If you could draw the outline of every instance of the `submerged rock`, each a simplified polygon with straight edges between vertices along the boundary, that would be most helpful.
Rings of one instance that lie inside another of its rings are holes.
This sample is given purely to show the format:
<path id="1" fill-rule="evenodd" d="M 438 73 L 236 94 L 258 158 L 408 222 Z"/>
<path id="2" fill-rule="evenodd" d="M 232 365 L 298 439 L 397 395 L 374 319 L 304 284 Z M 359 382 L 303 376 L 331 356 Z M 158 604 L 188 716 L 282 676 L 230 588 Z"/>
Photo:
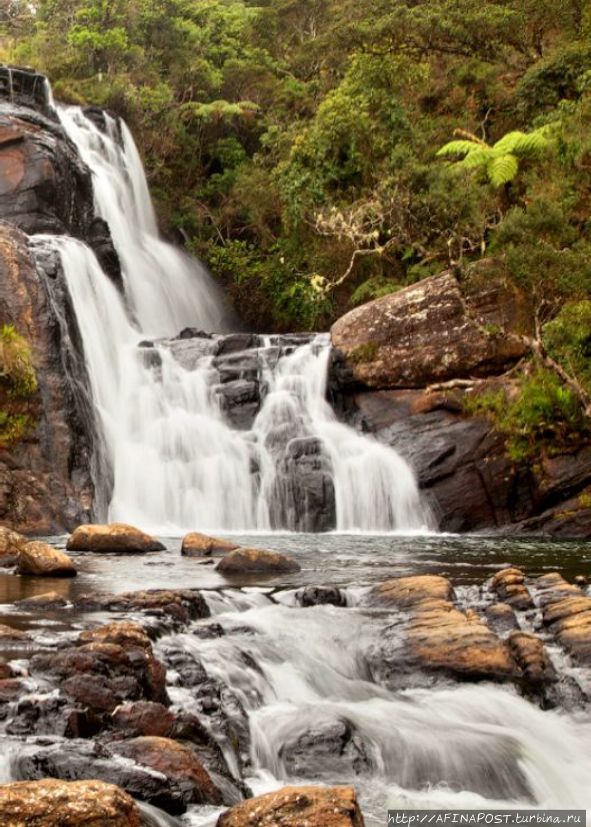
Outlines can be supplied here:
<path id="1" fill-rule="evenodd" d="M 307 586 L 296 592 L 295 597 L 297 604 L 303 607 L 309 607 L 319 605 L 323 605 L 346 606 L 346 598 L 342 591 L 337 587 L 319 586 Z"/>
<path id="2" fill-rule="evenodd" d="M 284 827 L 329 827 L 364 827 L 364 820 L 359 807 L 355 790 L 351 787 L 306 787 L 287 787 L 275 792 L 245 801 L 220 816 L 217 822 L 217 827 L 270 827 L 275 824 Z"/>
<path id="3" fill-rule="evenodd" d="M 15 606 L 33 610 L 42 610 L 56 608 L 62 608 L 68 605 L 68 601 L 61 595 L 57 592 L 54 591 L 32 596 L 16 602 Z"/>
<path id="4" fill-rule="evenodd" d="M 69 556 L 63 552 L 41 541 L 34 541 L 26 544 L 19 553 L 17 560 L 17 572 L 22 575 L 57 577 L 71 577 L 76 576 L 77 572 L 75 565 Z"/>
<path id="5" fill-rule="evenodd" d="M 135 802 L 128 794 L 116 786 L 95 780 L 73 781 L 69 782 L 51 779 L 33 782 L 23 781 L 0 786 L 0 823 L 5 827 L 19 827 L 26 824 L 30 827 L 79 827 L 83 824 L 95 827 L 140 827 L 140 814 Z"/>
<path id="6" fill-rule="evenodd" d="M 227 554 L 216 566 L 219 573 L 230 575 L 271 574 L 290 573 L 300 571 L 300 566 L 294 559 L 277 552 L 254 549 L 241 548 Z"/>
<path id="7" fill-rule="evenodd" d="M 181 552 L 182 556 L 195 557 L 200 557 L 209 556 L 215 553 L 222 553 L 232 551 L 238 549 L 239 545 L 231 541 L 218 538 L 196 532 L 192 532 L 184 536 L 182 543 Z"/>
<path id="8" fill-rule="evenodd" d="M 119 523 L 105 525 L 91 524 L 79 526 L 72 534 L 68 540 L 67 545 L 67 550 L 80 551 L 114 553 L 139 553 L 164 550 L 165 546 L 153 537 L 130 525 Z"/>

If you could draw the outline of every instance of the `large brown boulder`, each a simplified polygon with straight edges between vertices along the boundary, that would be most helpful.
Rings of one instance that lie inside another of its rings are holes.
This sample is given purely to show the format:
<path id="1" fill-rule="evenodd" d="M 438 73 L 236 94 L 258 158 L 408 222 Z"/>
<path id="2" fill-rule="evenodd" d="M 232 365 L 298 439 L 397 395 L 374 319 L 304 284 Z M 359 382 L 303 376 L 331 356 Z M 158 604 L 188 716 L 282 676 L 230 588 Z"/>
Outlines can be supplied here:
<path id="1" fill-rule="evenodd" d="M 26 537 L 4 526 L 0 526 L 0 566 L 7 567 L 16 565 L 19 552 L 24 548 L 28 541 Z"/>
<path id="2" fill-rule="evenodd" d="M 27 781 L 0 785 L 0 823 L 5 827 L 79 827 L 140 827 L 140 814 L 134 800 L 126 793 L 116 786 L 95 780 L 66 782 L 52 779 L 31 782 Z"/>
<path id="3" fill-rule="evenodd" d="M 567 582 L 560 574 L 553 572 L 538 578 L 531 585 L 536 589 L 539 603 L 542 608 L 543 621 L 560 645 L 564 647 L 577 663 L 583 666 L 591 666 L 591 598 L 578 587 Z"/>
<path id="4" fill-rule="evenodd" d="M 17 572 L 22 575 L 57 577 L 73 577 L 78 573 L 70 557 L 62 551 L 40 541 L 33 541 L 26 544 L 19 553 L 17 560 Z"/>
<path id="5" fill-rule="evenodd" d="M 433 575 L 419 575 L 409 577 L 395 578 L 375 587 L 371 593 L 371 601 L 386 605 L 402 613 L 400 623 L 395 624 L 393 642 L 387 634 L 381 644 L 380 654 L 386 674 L 418 669 L 428 673 L 442 674 L 462 679 L 478 680 L 483 679 L 506 680 L 517 677 L 519 670 L 506 644 L 474 612 L 463 612 L 452 603 L 453 591 L 451 584 L 446 578 Z"/>
<path id="6" fill-rule="evenodd" d="M 222 795 L 191 748 L 170 738 L 154 736 L 141 736 L 127 741 L 117 742 L 112 745 L 113 751 L 122 756 L 162 774 L 175 783 L 183 790 L 185 803 L 210 804 L 222 804 Z"/>
<path id="7" fill-rule="evenodd" d="M 359 807 L 355 790 L 351 787 L 325 787 L 305 786 L 303 787 L 286 787 L 278 791 L 244 801 L 220 816 L 217 822 L 217 827 L 283 827 L 328 827 L 364 827 L 364 820 Z"/>
<path id="8" fill-rule="evenodd" d="M 239 545 L 231 541 L 218 538 L 196 532 L 192 532 L 184 536 L 182 543 L 181 552 L 182 556 L 195 557 L 208 557 L 216 553 L 223 553 L 233 551 L 239 548 Z"/>
<path id="9" fill-rule="evenodd" d="M 78 551 L 114 553 L 139 553 L 164 550 L 165 546 L 153 537 L 130 525 L 118 523 L 108 524 L 109 525 L 91 524 L 79 526 L 68 539 L 67 550 Z"/>
<path id="10" fill-rule="evenodd" d="M 502 372 L 526 354 L 527 346 L 520 337 L 528 329 L 530 316 L 526 300 L 503 278 L 500 266 L 491 260 L 479 264 L 469 278 L 461 283 L 450 270 L 352 310 L 336 322 L 331 329 L 332 343 L 345 363 L 344 377 L 349 383 L 384 389 L 415 388 L 460 377 L 486 376 Z"/>
<path id="11" fill-rule="evenodd" d="M 258 549 L 240 548 L 229 553 L 221 559 L 215 568 L 224 575 L 279 574 L 296 572 L 300 570 L 299 564 L 292 558 L 277 552 Z"/>

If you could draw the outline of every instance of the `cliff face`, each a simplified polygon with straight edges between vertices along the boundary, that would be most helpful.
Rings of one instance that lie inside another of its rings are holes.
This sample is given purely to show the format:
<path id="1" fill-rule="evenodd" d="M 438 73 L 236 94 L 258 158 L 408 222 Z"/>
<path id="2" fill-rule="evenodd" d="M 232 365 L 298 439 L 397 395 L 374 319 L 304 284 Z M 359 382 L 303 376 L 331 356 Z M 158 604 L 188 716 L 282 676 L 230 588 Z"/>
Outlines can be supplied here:
<path id="1" fill-rule="evenodd" d="M 0 446 L 0 522 L 28 533 L 45 534 L 65 531 L 89 518 L 93 494 L 90 470 L 93 430 L 86 375 L 77 326 L 57 262 L 49 257 L 33 257 L 30 239 L 40 234 L 67 234 L 85 240 L 96 248 L 99 255 L 111 262 L 111 272 L 118 273 L 118 261 L 106 227 L 94 216 L 92 183 L 90 173 L 65 135 L 49 103 L 46 80 L 37 74 L 13 69 L 8 83 L 3 69 L 0 86 L 0 325 L 10 324 L 31 343 L 39 390 L 30 403 L 35 427 L 29 436 L 15 444 Z"/>
<path id="2" fill-rule="evenodd" d="M 499 264 L 489 259 L 475 266 L 468 279 L 461 281 L 449 271 L 353 310 L 334 325 L 331 332 L 335 352 L 332 384 L 343 418 L 393 447 L 415 468 L 421 487 L 439 519 L 440 530 L 456 532 L 498 530 L 566 536 L 590 536 L 591 521 L 587 490 L 591 484 L 591 446 L 583 445 L 559 455 L 542 455 L 539 463 L 516 465 L 508 458 L 504 440 L 487 418 L 466 414 L 465 396 L 477 389 L 498 389 L 510 381 L 505 372 L 529 352 L 523 337 L 530 332 L 531 318 L 527 298 L 510 287 Z"/>

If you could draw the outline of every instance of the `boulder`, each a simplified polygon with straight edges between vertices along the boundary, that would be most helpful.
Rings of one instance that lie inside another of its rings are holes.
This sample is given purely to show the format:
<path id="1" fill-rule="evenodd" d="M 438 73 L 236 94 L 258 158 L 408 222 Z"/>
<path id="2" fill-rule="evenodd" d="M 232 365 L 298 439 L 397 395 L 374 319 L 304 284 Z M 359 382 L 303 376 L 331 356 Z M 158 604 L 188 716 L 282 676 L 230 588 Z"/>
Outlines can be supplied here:
<path id="1" fill-rule="evenodd" d="M 26 544 L 19 553 L 17 561 L 17 572 L 22 575 L 53 577 L 76 577 L 77 571 L 71 558 L 62 551 L 40 541 L 34 541 Z"/>
<path id="2" fill-rule="evenodd" d="M 215 553 L 224 553 L 238 549 L 239 545 L 231 541 L 218 538 L 196 532 L 192 532 L 184 536 L 182 543 L 181 552 L 182 556 L 195 557 L 208 557 Z"/>
<path id="3" fill-rule="evenodd" d="M 585 666 L 591 665 L 591 598 L 582 592 L 579 587 L 569 584 L 559 573 L 551 573 L 535 579 L 531 587 L 536 589 L 538 602 L 542 608 L 542 620 L 558 643 L 571 655 L 578 665 Z"/>
<path id="4" fill-rule="evenodd" d="M 216 827 L 272 827 L 277 824 L 283 827 L 326 827 L 364 827 L 364 820 L 359 807 L 355 790 L 351 787 L 324 787 L 307 786 L 303 787 L 286 787 L 280 790 L 242 802 L 219 817 Z"/>
<path id="5" fill-rule="evenodd" d="M 476 264 L 461 283 L 452 271 L 431 277 L 350 311 L 333 325 L 331 332 L 332 343 L 345 363 L 341 373 L 344 383 L 382 389 L 415 388 L 460 377 L 475 377 L 501 373 L 521 358 L 528 349 L 520 335 L 531 325 L 527 299 L 503 277 L 503 266 L 491 259 Z"/>
<path id="6" fill-rule="evenodd" d="M 370 601 L 385 604 L 402 613 L 400 621 L 385 629 L 376 652 L 372 656 L 376 662 L 376 671 L 389 681 L 405 681 L 409 671 L 418 670 L 428 674 L 440 674 L 466 680 L 488 679 L 501 681 L 515 678 L 519 671 L 505 643 L 471 610 L 464 612 L 455 607 L 452 601 L 453 591 L 451 584 L 446 578 L 433 575 L 420 575 L 411 577 L 395 578 L 375 587 L 370 594 Z"/>
<path id="7" fill-rule="evenodd" d="M 132 737 L 139 736 L 150 736 L 167 737 L 172 734 L 175 723 L 175 715 L 162 704 L 148 701 L 138 701 L 133 703 L 126 703 L 119 706 L 113 711 L 111 718 L 112 725 Z"/>
<path id="8" fill-rule="evenodd" d="M 295 597 L 297 604 L 303 607 L 309 607 L 319 605 L 346 606 L 346 596 L 338 587 L 320 586 L 306 586 L 296 592 Z"/>
<path id="9" fill-rule="evenodd" d="M 217 564 L 216 568 L 220 573 L 225 575 L 276 574 L 293 573 L 301 570 L 299 564 L 292 558 L 276 552 L 257 549 L 241 548 L 229 553 Z"/>
<path id="10" fill-rule="evenodd" d="M 140 813 L 133 799 L 117 786 L 94 780 L 74 781 L 70 782 L 51 779 L 32 782 L 26 781 L 0 785 L 0 821 L 4 827 L 20 827 L 25 824 L 29 827 L 79 827 L 84 824 L 94 827 L 140 827 Z"/>
<path id="11" fill-rule="evenodd" d="M 514 611 L 507 603 L 496 603 L 487 607 L 485 611 L 486 620 L 491 627 L 499 634 L 503 634 L 517 629 L 518 625 Z"/>
<path id="12" fill-rule="evenodd" d="M 19 552 L 22 550 L 28 541 L 24 536 L 3 526 L 0 526 L 0 567 L 11 567 L 16 565 Z"/>
<path id="13" fill-rule="evenodd" d="M 533 689 L 537 689 L 558 680 L 557 674 L 546 652 L 543 642 L 535 635 L 523 632 L 515 631 L 507 639 L 508 647 L 516 662 L 521 669 L 524 677 Z"/>
<path id="14" fill-rule="evenodd" d="M 184 803 L 207 804 L 222 804 L 222 795 L 191 748 L 179 742 L 165 737 L 151 736 L 141 736 L 133 739 L 112 744 L 111 748 L 117 754 L 131 759 L 136 763 L 163 775 L 182 790 Z"/>
<path id="15" fill-rule="evenodd" d="M 520 568 L 510 567 L 501 570 L 494 575 L 491 581 L 491 587 L 496 593 L 502 601 L 517 610 L 524 610 L 533 608 L 533 600 L 525 584 L 525 574 Z"/>
<path id="16" fill-rule="evenodd" d="M 104 525 L 93 525 L 89 524 L 80 526 L 74 531 L 68 540 L 67 545 L 67 550 L 78 551 L 114 553 L 139 553 L 164 550 L 165 546 L 153 537 L 132 526 L 119 523 Z"/>

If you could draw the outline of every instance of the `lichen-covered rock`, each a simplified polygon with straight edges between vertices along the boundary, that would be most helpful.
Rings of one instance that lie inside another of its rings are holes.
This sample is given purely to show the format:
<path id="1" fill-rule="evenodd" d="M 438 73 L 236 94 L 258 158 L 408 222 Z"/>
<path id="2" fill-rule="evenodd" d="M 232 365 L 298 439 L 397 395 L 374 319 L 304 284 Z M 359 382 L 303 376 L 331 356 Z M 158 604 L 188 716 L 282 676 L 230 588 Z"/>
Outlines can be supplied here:
<path id="1" fill-rule="evenodd" d="M 40 541 L 33 541 L 26 544 L 19 553 L 17 560 L 17 572 L 22 575 L 54 577 L 71 577 L 76 576 L 77 572 L 75 565 L 69 556 L 62 551 Z"/>
<path id="2" fill-rule="evenodd" d="M 0 823 L 5 827 L 78 827 L 85 825 L 92 827 L 140 827 L 140 814 L 135 802 L 128 794 L 114 785 L 94 780 L 69 782 L 52 779 L 38 781 L 23 781 L 0 786 Z"/>
<path id="3" fill-rule="evenodd" d="M 217 827 L 293 827 L 338 827 L 364 827 L 364 820 L 359 807 L 355 790 L 351 787 L 308 787 L 286 787 L 274 792 L 245 801 L 220 816 L 217 823 Z"/>
<path id="4" fill-rule="evenodd" d="M 79 526 L 68 539 L 67 550 L 76 551 L 114 553 L 139 553 L 164 550 L 164 545 L 148 534 L 130 525 L 118 523 L 108 524 L 109 525 L 91 524 Z"/>
<path id="5" fill-rule="evenodd" d="M 207 557 L 217 553 L 222 553 L 232 551 L 239 548 L 238 544 L 231 541 L 218 538 L 196 532 L 192 532 L 184 536 L 182 542 L 181 555 L 191 557 Z"/>
<path id="6" fill-rule="evenodd" d="M 291 573 L 301 570 L 299 564 L 292 558 L 277 552 L 254 549 L 241 548 L 229 553 L 219 561 L 216 567 L 219 572 L 226 575 L 274 574 Z"/>
<path id="7" fill-rule="evenodd" d="M 527 349 L 520 335 L 528 321 L 528 314 L 524 311 L 525 299 L 503 279 L 491 273 L 486 283 L 480 283 L 477 290 L 460 283 L 452 272 L 445 272 L 363 305 L 349 312 L 335 323 L 331 330 L 332 343 L 347 366 L 341 371 L 344 382 L 382 389 L 415 388 L 460 377 L 486 376 L 501 372 L 524 355 Z M 489 260 L 486 266 L 490 268 L 496 264 Z"/>
<path id="8" fill-rule="evenodd" d="M 424 600 L 432 600 L 451 601 L 453 597 L 453 587 L 447 578 L 436 575 L 419 575 L 407 577 L 394 578 L 378 585 L 372 591 L 373 597 L 381 602 L 386 602 L 402 609 L 414 606 Z"/>

